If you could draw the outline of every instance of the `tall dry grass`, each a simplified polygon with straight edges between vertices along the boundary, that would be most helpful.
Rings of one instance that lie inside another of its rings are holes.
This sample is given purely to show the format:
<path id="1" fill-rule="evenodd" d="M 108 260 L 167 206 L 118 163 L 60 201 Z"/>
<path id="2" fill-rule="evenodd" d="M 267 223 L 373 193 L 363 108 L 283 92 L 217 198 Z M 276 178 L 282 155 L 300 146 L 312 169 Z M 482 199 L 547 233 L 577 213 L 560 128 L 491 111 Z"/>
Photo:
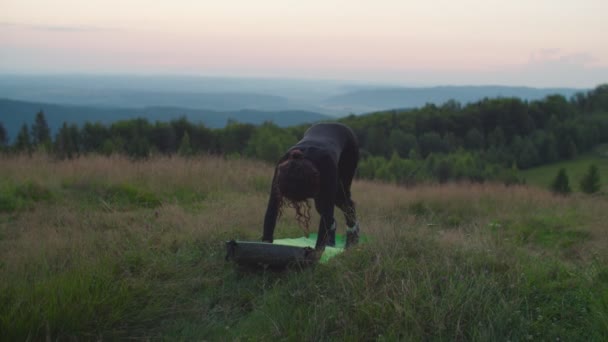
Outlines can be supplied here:
<path id="1" fill-rule="evenodd" d="M 259 226 L 264 199 L 264 190 L 269 183 L 268 177 L 271 167 L 257 162 L 242 160 L 226 160 L 220 157 L 208 156 L 193 159 L 175 158 L 161 158 L 145 161 L 133 161 L 123 157 L 108 157 L 94 156 L 66 161 L 56 161 L 44 155 L 22 156 L 2 159 L 1 177 L 5 182 L 20 183 L 33 182 L 57 194 L 54 201 L 46 205 L 38 205 L 31 211 L 8 214 L 2 223 L 4 239 L 0 241 L 3 246 L 0 250 L 6 269 L 20 270 L 26 262 L 44 256 L 46 264 L 68 263 L 68 261 L 52 261 L 64 257 L 81 260 L 94 255 L 118 253 L 135 240 L 168 239 L 202 239 L 211 233 L 228 236 L 226 232 L 241 229 L 247 231 Z M 100 198 L 95 198 L 89 203 L 83 204 L 80 197 L 70 198 L 72 191 L 90 192 L 89 184 L 133 184 L 157 195 L 163 204 L 151 210 L 122 210 L 110 207 Z M 203 204 L 196 210 L 189 210 L 174 203 L 173 196 L 180 188 L 202 194 Z"/>
<path id="2" fill-rule="evenodd" d="M 533 286 L 556 281 L 558 291 L 548 290 L 547 297 L 572 295 L 560 285 L 606 288 L 602 279 L 608 272 L 602 264 L 608 261 L 606 229 L 608 203 L 603 197 L 559 196 L 531 187 L 507 187 L 495 184 L 464 184 L 428 185 L 407 188 L 378 182 L 355 181 L 352 191 L 366 243 L 320 269 L 287 275 L 235 274 L 234 269 L 223 261 L 223 242 L 231 238 L 259 240 L 273 167 L 256 161 L 206 156 L 191 159 L 162 157 L 137 162 L 121 157 L 90 156 L 59 162 L 43 155 L 0 158 L 0 190 L 31 183 L 51 193 L 51 200 L 35 201 L 21 209 L 0 213 L 0 278 L 4 311 L 0 311 L 0 335 L 15 337 L 162 337 L 184 339 L 211 339 L 223 336 L 249 336 L 255 340 L 274 337 L 318 339 L 330 332 L 337 338 L 375 339 L 383 328 L 398 333 L 387 338 L 482 339 L 496 337 L 510 329 L 547 332 L 551 324 L 527 323 L 533 313 L 517 314 L 524 304 L 536 301 Z M 286 210 L 275 231 L 278 237 L 302 235 L 290 211 Z M 504 318 L 499 327 L 475 326 L 474 319 L 487 323 Z M 562 271 L 583 276 L 575 283 L 569 278 L 561 278 Z M 344 219 L 336 209 L 339 233 L 344 231 Z M 549 265 L 559 271 L 547 271 L 534 265 Z M 329 324 L 323 310 L 331 312 L 333 323 Z M 232 335 L 225 331 L 226 324 L 235 328 Z M 443 326 L 438 334 L 428 329 Z M 555 336 L 564 336 L 562 330 L 555 330 Z M 142 196 L 154 201 L 140 202 Z M 294 301 L 303 307 L 288 305 Z"/>
<path id="3" fill-rule="evenodd" d="M 467 244 L 475 243 L 475 239 L 483 240 L 489 229 L 507 224 L 513 224 L 526 219 L 550 216 L 557 221 L 562 221 L 565 229 L 585 231 L 592 236 L 579 246 L 585 255 L 603 255 L 607 243 L 608 201 L 603 197 L 598 197 L 581 195 L 561 196 L 539 188 L 524 186 L 505 186 L 501 184 L 466 184 L 426 185 L 408 188 L 382 183 L 360 181 L 355 183 L 353 192 L 363 226 L 371 233 L 381 235 L 385 233 L 388 221 L 402 229 L 422 224 L 428 227 L 437 227 L 429 231 L 454 238 L 468 236 Z"/>
<path id="4" fill-rule="evenodd" d="M 142 182 L 156 190 L 162 190 L 176 186 L 189 186 L 209 191 L 219 190 L 224 191 L 228 189 L 237 191 L 251 189 L 250 182 L 254 182 L 261 177 L 266 178 L 271 167 L 266 164 L 250 160 L 238 159 L 227 159 L 217 156 L 204 156 L 188 159 L 177 157 L 160 157 L 147 160 L 135 161 L 123 156 L 115 155 L 108 157 L 95 155 L 69 160 L 57 160 L 45 154 L 36 154 L 31 157 L 26 155 L 10 156 L 0 156 L 0 165 L 2 165 L 2 175 L 7 178 L 19 182 L 29 180 L 50 186 L 60 186 L 62 181 L 70 181 L 83 183 L 105 181 L 114 183 L 131 182 Z"/>

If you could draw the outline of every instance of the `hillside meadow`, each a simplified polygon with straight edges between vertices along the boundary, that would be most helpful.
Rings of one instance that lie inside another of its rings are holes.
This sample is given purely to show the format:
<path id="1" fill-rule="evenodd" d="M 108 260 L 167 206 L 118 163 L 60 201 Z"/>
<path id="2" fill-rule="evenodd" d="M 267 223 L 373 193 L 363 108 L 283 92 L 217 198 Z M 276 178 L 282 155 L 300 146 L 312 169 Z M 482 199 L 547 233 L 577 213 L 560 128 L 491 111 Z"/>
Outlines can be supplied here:
<path id="1" fill-rule="evenodd" d="M 580 182 L 587 173 L 591 165 L 595 165 L 598 169 L 601 184 L 601 188 L 600 192 L 604 193 L 608 193 L 608 145 L 598 145 L 593 151 L 582 155 L 572 159 L 553 163 L 525 170 L 521 172 L 522 176 L 528 184 L 540 186 L 545 189 L 549 189 L 556 176 L 561 168 L 565 169 L 569 179 L 569 183 L 573 191 L 580 191 Z"/>
<path id="2" fill-rule="evenodd" d="M 91 156 L 59 162 L 44 155 L 0 157 L 0 340 L 142 339 L 221 340 L 569 340 L 608 340 L 608 199 L 577 194 L 565 198 L 534 187 L 472 184 L 423 185 L 409 188 L 358 180 L 352 188 L 366 242 L 319 266 L 282 272 L 239 269 L 224 260 L 224 242 L 232 238 L 259 240 L 273 165 L 248 160 L 203 156 L 189 159 L 172 157 L 135 161 L 120 157 Z M 293 237 L 305 234 L 296 224 L 291 211 L 286 209 L 278 224 L 276 237 Z M 339 232 L 344 232 L 343 216 L 337 214 Z"/>

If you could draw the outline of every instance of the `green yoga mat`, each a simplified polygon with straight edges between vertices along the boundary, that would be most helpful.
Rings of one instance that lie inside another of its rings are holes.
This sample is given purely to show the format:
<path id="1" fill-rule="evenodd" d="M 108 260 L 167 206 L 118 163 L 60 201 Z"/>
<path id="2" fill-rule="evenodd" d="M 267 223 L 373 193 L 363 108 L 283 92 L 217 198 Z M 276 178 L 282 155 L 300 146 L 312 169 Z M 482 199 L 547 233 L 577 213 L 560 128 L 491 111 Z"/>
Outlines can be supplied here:
<path id="1" fill-rule="evenodd" d="M 316 242 L 317 238 L 317 234 L 313 233 L 306 237 L 294 238 L 290 238 L 274 240 L 274 244 L 287 246 L 300 247 L 309 247 L 314 249 Z M 337 234 L 336 237 L 336 246 L 334 247 L 326 246 L 324 252 L 321 257 L 319 261 L 321 263 L 325 263 L 332 258 L 344 251 L 345 243 L 345 236 Z"/>

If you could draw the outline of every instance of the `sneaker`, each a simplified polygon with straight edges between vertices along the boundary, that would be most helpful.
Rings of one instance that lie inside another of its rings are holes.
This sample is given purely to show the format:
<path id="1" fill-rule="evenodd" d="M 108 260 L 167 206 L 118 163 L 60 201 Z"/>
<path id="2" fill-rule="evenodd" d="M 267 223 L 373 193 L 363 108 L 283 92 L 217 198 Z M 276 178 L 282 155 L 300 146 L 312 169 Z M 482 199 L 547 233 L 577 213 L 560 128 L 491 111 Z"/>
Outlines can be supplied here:
<path id="1" fill-rule="evenodd" d="M 350 228 L 347 229 L 346 237 L 346 241 L 345 248 L 348 248 L 358 244 L 359 240 L 359 226 L 357 222 L 354 227 Z"/>

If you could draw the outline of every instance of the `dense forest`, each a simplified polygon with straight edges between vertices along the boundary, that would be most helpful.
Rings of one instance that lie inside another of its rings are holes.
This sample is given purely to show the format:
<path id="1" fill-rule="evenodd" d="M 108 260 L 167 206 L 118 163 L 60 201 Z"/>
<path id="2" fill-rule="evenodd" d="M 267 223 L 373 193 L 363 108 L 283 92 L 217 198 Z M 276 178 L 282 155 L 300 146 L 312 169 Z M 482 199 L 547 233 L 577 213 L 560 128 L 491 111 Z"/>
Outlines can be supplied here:
<path id="1" fill-rule="evenodd" d="M 518 182 L 517 170 L 572 158 L 591 149 L 598 144 L 608 142 L 608 85 L 601 85 L 590 91 L 578 93 L 568 99 L 560 95 L 551 95 L 541 100 L 525 101 L 518 98 L 493 98 L 465 104 L 450 100 L 440 106 L 429 104 L 421 108 L 405 110 L 391 110 L 357 116 L 353 115 L 337 120 L 352 127 L 358 137 L 363 153 L 358 172 L 360 177 L 409 184 L 421 182 L 464 180 L 480 182 L 487 180 L 498 180 L 508 183 Z M 90 121 L 82 125 L 65 122 L 55 135 L 50 130 L 42 108 L 36 115 L 31 126 L 23 125 L 11 145 L 5 129 L 0 121 L 0 149 L 6 153 L 31 153 L 37 150 L 45 151 L 58 158 L 76 158 L 83 154 L 96 153 L 109 155 L 117 153 L 126 154 L 134 158 L 145 158 L 159 154 L 189 156 L 201 153 L 219 154 L 228 157 L 243 156 L 273 162 L 302 136 L 308 125 L 304 125 L 282 128 L 270 122 L 256 125 L 231 121 L 224 128 L 214 129 L 189 121 L 185 117 L 167 122 L 151 122 L 144 118 L 115 122 L 109 125 Z"/>

